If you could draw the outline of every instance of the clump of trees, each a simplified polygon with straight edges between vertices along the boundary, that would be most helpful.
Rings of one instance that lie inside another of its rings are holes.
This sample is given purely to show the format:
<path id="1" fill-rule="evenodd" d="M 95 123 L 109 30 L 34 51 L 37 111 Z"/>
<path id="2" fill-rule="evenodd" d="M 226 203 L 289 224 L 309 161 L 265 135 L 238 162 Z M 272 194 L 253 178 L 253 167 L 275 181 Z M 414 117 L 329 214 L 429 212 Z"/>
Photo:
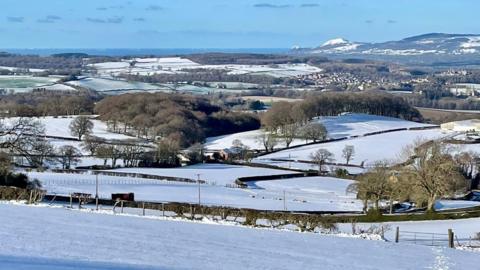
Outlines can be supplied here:
<path id="1" fill-rule="evenodd" d="M 312 119 L 307 116 L 301 108 L 303 102 L 275 102 L 272 106 L 262 117 L 262 123 L 267 132 L 280 139 L 284 142 L 287 148 L 288 148 L 295 138 L 305 139 L 308 143 L 309 140 L 314 142 L 325 139 L 327 135 L 327 129 L 320 123 L 308 122 Z"/>
<path id="2" fill-rule="evenodd" d="M 208 136 L 214 136 L 256 129 L 260 127 L 260 122 L 255 114 L 247 113 L 232 112 L 213 104 L 207 98 L 188 95 L 157 93 L 144 93 L 140 94 L 130 94 L 108 97 L 99 102 L 95 108 L 101 119 L 106 121 L 112 131 L 134 135 L 138 137 L 156 140 L 166 138 L 177 141 L 180 147 L 185 147 L 204 140 Z"/>
<path id="3" fill-rule="evenodd" d="M 349 190 L 357 193 L 359 198 L 364 201 L 364 211 L 369 203 L 373 204 L 373 210 L 379 211 L 379 202 L 383 200 L 389 201 L 391 212 L 394 201 L 406 201 L 415 202 L 418 207 L 424 207 L 429 211 L 435 211 L 435 202 L 439 199 L 447 197 L 452 197 L 458 193 L 464 193 L 467 189 L 468 180 L 462 175 L 462 164 L 457 161 L 450 153 L 448 146 L 441 142 L 434 141 L 418 143 L 410 147 L 411 160 L 401 166 L 396 166 L 392 167 L 386 162 L 378 162 L 366 173 L 357 178 L 358 181 L 350 186 Z"/>
<path id="4" fill-rule="evenodd" d="M 293 140 L 297 138 L 315 142 L 321 140 L 325 140 L 327 136 L 327 131 L 321 123 L 312 121 L 317 117 L 324 116 L 332 116 L 347 112 L 353 112 L 395 117 L 411 120 L 420 120 L 421 116 L 419 112 L 400 97 L 396 97 L 389 94 L 378 92 L 363 92 L 359 93 L 324 93 L 307 97 L 305 100 L 298 102 L 276 102 L 272 106 L 262 117 L 262 124 L 267 131 L 272 133 L 279 138 L 289 147 Z M 347 163 L 350 161 L 354 154 L 350 148 Z"/>
<path id="5" fill-rule="evenodd" d="M 366 91 L 368 92 L 350 93 L 328 93 L 314 94 L 305 98 L 303 101 L 291 103 L 283 102 L 279 102 L 273 105 L 271 109 L 262 117 L 262 122 L 265 126 L 275 128 L 286 121 L 285 119 L 290 119 L 289 121 L 294 123 L 305 124 L 316 117 L 323 116 L 335 116 L 344 112 L 361 113 L 394 117 L 410 120 L 421 120 L 421 116 L 417 109 L 412 107 L 401 97 L 378 91 Z"/>

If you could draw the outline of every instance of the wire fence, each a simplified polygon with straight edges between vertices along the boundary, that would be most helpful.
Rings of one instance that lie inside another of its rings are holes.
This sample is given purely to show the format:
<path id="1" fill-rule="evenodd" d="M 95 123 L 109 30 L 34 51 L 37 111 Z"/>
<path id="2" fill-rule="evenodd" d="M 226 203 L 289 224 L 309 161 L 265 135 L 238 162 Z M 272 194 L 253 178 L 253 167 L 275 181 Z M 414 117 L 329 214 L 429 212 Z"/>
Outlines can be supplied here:
<path id="1" fill-rule="evenodd" d="M 165 185 L 170 183 L 174 181 L 163 180 L 165 181 L 157 180 L 133 179 L 99 179 L 98 182 L 101 185 Z M 80 179 L 47 179 L 41 181 L 43 185 L 96 185 L 96 179 Z M 175 182 L 175 185 L 197 185 L 197 183 L 183 182 Z"/>
<path id="2" fill-rule="evenodd" d="M 101 185 L 119 186 L 122 185 L 159 185 L 157 186 L 166 185 L 192 185 L 197 186 L 199 183 L 197 182 L 176 181 L 169 179 L 155 179 L 133 178 L 121 177 L 123 178 L 116 178 L 98 177 L 98 184 Z M 79 178 L 71 179 L 66 178 L 64 179 L 42 179 L 41 181 L 42 185 L 47 186 L 67 186 L 82 185 L 89 186 L 87 185 L 96 186 L 96 179 Z M 232 183 L 223 185 L 219 185 L 216 181 L 206 181 L 202 180 L 200 183 L 203 186 L 221 186 L 226 188 L 237 189 L 243 189 L 246 187 L 236 184 Z"/>

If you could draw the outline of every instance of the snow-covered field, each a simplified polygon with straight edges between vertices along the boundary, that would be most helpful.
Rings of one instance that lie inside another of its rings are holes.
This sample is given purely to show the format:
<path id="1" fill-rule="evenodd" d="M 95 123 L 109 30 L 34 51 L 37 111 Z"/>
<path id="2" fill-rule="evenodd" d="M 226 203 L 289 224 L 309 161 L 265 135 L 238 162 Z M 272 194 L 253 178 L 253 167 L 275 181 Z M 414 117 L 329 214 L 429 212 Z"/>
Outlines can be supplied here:
<path id="1" fill-rule="evenodd" d="M 235 180 L 240 177 L 288 174 L 292 173 L 292 171 L 282 170 L 277 170 L 265 168 L 258 168 L 245 166 L 241 166 L 222 164 L 198 164 L 196 165 L 188 166 L 177 168 L 124 168 L 112 170 L 118 172 L 141 173 L 145 174 L 176 177 L 188 178 L 196 180 L 199 173 L 201 179 L 219 185 L 234 184 Z"/>
<path id="2" fill-rule="evenodd" d="M 99 74 L 109 76 L 123 73 L 127 73 L 143 75 L 163 74 L 172 74 L 181 73 L 188 69 L 208 69 L 227 70 L 231 74 L 266 75 L 276 77 L 290 77 L 320 72 L 323 71 L 319 68 L 306 64 L 291 64 L 269 65 L 236 65 L 232 64 L 228 65 L 202 65 L 185 58 L 175 57 L 166 57 L 164 58 L 138 58 L 134 59 L 135 65 L 130 67 L 131 60 L 124 60 L 120 62 L 109 62 L 93 64 L 92 66 L 96 68 Z"/>
<path id="3" fill-rule="evenodd" d="M 374 115 L 351 113 L 349 114 L 344 114 L 339 116 L 321 117 L 317 120 L 325 126 L 328 132 L 330 138 L 338 138 L 354 136 L 360 136 L 369 133 L 383 131 L 406 128 L 408 129 L 413 128 L 428 127 L 433 125 L 414 122 L 396 118 Z"/>
<path id="4" fill-rule="evenodd" d="M 65 84 L 54 84 L 52 85 L 45 86 L 41 87 L 44 88 L 49 91 L 74 91 L 78 90 L 73 87 Z"/>
<path id="5" fill-rule="evenodd" d="M 355 199 L 355 194 L 347 194 L 346 189 L 354 181 L 327 177 L 319 177 L 297 178 L 281 180 L 251 182 L 248 188 L 233 188 L 229 187 L 237 177 L 283 174 L 285 171 L 237 166 L 211 164 L 175 169 L 120 169 L 115 171 L 121 171 L 196 179 L 197 173 L 201 174 L 200 179 L 208 182 L 200 186 L 202 204 L 226 206 L 267 210 L 284 210 L 284 209 L 300 211 L 361 211 L 362 203 Z M 107 176 L 99 175 L 99 197 L 109 199 L 112 193 L 119 193 L 134 192 L 136 200 L 164 202 L 175 202 L 198 203 L 198 184 L 192 183 L 171 182 L 158 180 L 150 180 L 138 178 Z M 47 172 L 27 172 L 29 177 L 40 180 L 43 186 L 49 193 L 67 195 L 73 192 L 95 193 L 95 175 L 87 174 L 63 174 Z"/>
<path id="6" fill-rule="evenodd" d="M 45 126 L 46 136 L 52 136 L 70 138 L 76 138 L 75 136 L 71 135 L 69 127 L 70 123 L 75 119 L 75 116 L 55 117 L 47 116 L 49 117 L 36 117 L 30 119 L 37 120 Z M 133 137 L 108 131 L 106 123 L 102 121 L 93 119 L 94 126 L 91 135 L 107 139 L 123 140 L 132 139 L 136 139 Z M 9 118 L 12 119 L 17 119 L 15 118 Z M 8 122 L 9 120 L 5 120 Z"/>
<path id="7" fill-rule="evenodd" d="M 28 70 L 29 72 L 36 73 L 40 73 L 46 71 L 43 69 L 37 69 L 27 68 L 29 69 L 14 67 L 4 66 L 0 66 L 0 69 L 12 71 L 16 71 L 20 70 L 21 71 Z"/>
<path id="8" fill-rule="evenodd" d="M 166 87 L 147 83 L 137 82 L 133 82 L 122 80 L 117 80 L 102 78 L 85 78 L 80 80 L 74 81 L 70 81 L 67 83 L 68 85 L 77 86 L 93 90 L 100 92 L 117 91 L 168 91 L 171 90 Z"/>
<path id="9" fill-rule="evenodd" d="M 206 149 L 211 150 L 219 150 L 232 147 L 233 142 L 236 140 L 240 140 L 243 144 L 247 146 L 253 150 L 265 150 L 259 138 L 264 134 L 265 130 L 254 130 L 252 131 L 241 132 L 237 133 L 207 138 L 205 145 Z M 295 139 L 291 144 L 291 146 L 303 144 L 306 142 L 302 140 Z M 287 146 L 280 140 L 276 148 L 284 148 Z"/>
<path id="10" fill-rule="evenodd" d="M 288 149 L 256 158 L 253 162 L 260 161 L 258 162 L 268 163 L 268 160 L 275 159 L 307 160 L 311 160 L 310 155 L 319 149 L 326 149 L 333 153 L 334 157 L 337 162 L 345 162 L 342 156 L 342 151 L 346 145 L 353 145 L 355 149 L 355 155 L 352 164 L 361 164 L 363 161 L 366 166 L 371 165 L 375 162 L 384 160 L 393 162 L 402 161 L 402 151 L 417 140 L 426 140 L 442 138 L 448 135 L 439 129 L 430 129 L 428 130 L 415 130 L 401 131 L 363 137 L 354 138 L 346 140 L 321 144 L 310 145 L 292 149 Z"/>
<path id="11" fill-rule="evenodd" d="M 12 89 L 16 92 L 23 92 L 30 91 L 35 88 L 51 86 L 55 84 L 59 79 L 52 77 L 45 77 L 23 76 L 13 76 L 7 75 L 9 76 L 0 76 L 0 89 L 5 89 L 9 90 Z"/>
<path id="12" fill-rule="evenodd" d="M 413 122 L 395 118 L 363 114 L 357 114 L 352 113 L 337 116 L 321 117 L 315 120 L 323 124 L 327 128 L 329 138 L 339 138 L 355 136 L 360 136 L 369 133 L 396 129 L 425 127 L 432 126 L 427 124 Z M 261 130 L 254 130 L 256 131 L 251 131 L 215 137 L 207 138 L 206 148 L 210 150 L 218 150 L 231 147 L 234 140 L 238 139 L 244 144 L 253 149 L 264 149 L 261 143 L 257 138 L 265 131 Z M 305 144 L 305 140 L 294 140 L 291 145 Z M 284 148 L 285 144 L 281 143 L 276 147 L 280 148 Z"/>
<path id="13" fill-rule="evenodd" d="M 75 116 L 61 116 L 59 117 L 36 117 L 31 119 L 38 121 L 44 125 L 45 129 L 45 134 L 48 136 L 59 137 L 61 138 L 47 138 L 51 145 L 58 149 L 63 146 L 68 145 L 73 146 L 79 150 L 85 157 L 82 157 L 78 163 L 73 167 L 100 165 L 104 165 L 104 160 L 88 156 L 92 154 L 84 148 L 81 141 L 71 140 L 72 139 L 78 139 L 78 137 L 74 136 L 70 133 L 69 125 L 75 118 Z M 91 135 L 108 140 L 123 141 L 129 140 L 138 142 L 138 138 L 108 131 L 106 123 L 100 120 L 92 119 L 94 126 Z M 8 118 L 4 120 L 6 124 L 13 122 L 16 118 Z M 55 164 L 49 164 L 50 167 L 62 167 L 57 163 Z M 123 164 L 122 160 L 118 160 L 116 164 L 120 166 Z M 107 160 L 107 165 L 111 165 L 111 161 Z"/>
<path id="14" fill-rule="evenodd" d="M 258 158 L 253 161 L 258 164 L 263 164 L 273 166 L 280 168 L 290 169 L 303 170 L 305 171 L 312 170 L 318 171 L 318 164 L 300 162 L 292 161 L 282 161 L 267 159 Z M 333 172 L 338 169 L 343 169 L 347 170 L 351 174 L 360 174 L 366 171 L 366 168 L 357 167 L 351 166 L 329 165 L 328 166 L 324 166 L 323 170 L 327 170 L 328 171 Z"/>
<path id="15" fill-rule="evenodd" d="M 218 83 L 211 83 L 210 87 L 193 85 L 185 83 L 175 84 L 171 83 L 159 84 L 154 84 L 114 79 L 108 77 L 100 78 L 94 78 L 89 77 L 76 81 L 71 81 L 66 84 L 73 86 L 77 86 L 112 95 L 118 95 L 127 93 L 146 92 L 184 92 L 194 94 L 205 94 L 213 92 L 237 92 L 245 90 L 249 87 L 256 87 L 257 85 L 253 84 L 231 83 L 222 83 L 228 86 L 226 89 L 221 88 L 217 88 Z"/>
<path id="16" fill-rule="evenodd" d="M 127 73 L 143 75 L 164 74 L 173 74 L 179 72 L 184 68 L 194 68 L 202 66 L 189 60 L 184 58 L 176 57 L 167 57 L 163 58 L 137 58 L 133 60 L 137 63 L 132 67 L 129 66 L 132 61 L 128 60 L 124 60 L 120 62 L 110 62 L 98 63 L 91 65 L 97 69 L 99 74 L 106 75 L 118 75 L 122 73 Z"/>
<path id="17" fill-rule="evenodd" d="M 457 237 L 462 240 L 465 239 L 474 238 L 476 234 L 480 232 L 480 228 L 478 225 L 480 222 L 480 218 L 472 218 L 468 219 L 448 220 L 422 221 L 389 222 L 381 223 L 357 223 L 358 228 L 367 229 L 373 225 L 383 225 L 389 227 L 389 229 L 385 231 L 385 238 L 388 240 L 394 241 L 395 237 L 395 228 L 398 227 L 400 231 L 427 233 L 446 234 L 448 229 L 452 229 Z M 348 233 L 352 233 L 352 224 L 337 224 L 341 232 Z"/>
<path id="18" fill-rule="evenodd" d="M 126 215 L 112 215 L 108 212 L 92 213 L 88 211 L 68 210 L 61 208 L 35 207 L 7 204 L 0 204 L 2 216 L 0 255 L 0 269 L 184 269 L 338 269 L 357 269 L 361 270 L 374 269 L 477 269 L 479 261 L 478 254 L 450 249 L 391 243 L 353 238 L 266 229 L 256 229 L 234 226 L 169 220 L 159 217 L 137 217 Z"/>

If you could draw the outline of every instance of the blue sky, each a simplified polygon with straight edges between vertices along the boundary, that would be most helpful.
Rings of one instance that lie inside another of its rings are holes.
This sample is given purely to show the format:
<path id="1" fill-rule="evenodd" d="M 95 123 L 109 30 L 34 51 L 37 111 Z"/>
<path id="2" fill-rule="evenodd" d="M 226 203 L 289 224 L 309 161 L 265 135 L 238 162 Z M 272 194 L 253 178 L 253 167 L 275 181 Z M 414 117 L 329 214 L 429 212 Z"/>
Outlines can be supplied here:
<path id="1" fill-rule="evenodd" d="M 356 41 L 387 41 L 430 32 L 461 33 L 480 33 L 480 17 L 476 14 L 480 8 L 480 1 L 476 0 L 263 0 L 85 0 L 2 0 L 0 8 L 0 48 L 287 48 L 294 45 L 315 46 L 329 39 L 340 37 Z"/>

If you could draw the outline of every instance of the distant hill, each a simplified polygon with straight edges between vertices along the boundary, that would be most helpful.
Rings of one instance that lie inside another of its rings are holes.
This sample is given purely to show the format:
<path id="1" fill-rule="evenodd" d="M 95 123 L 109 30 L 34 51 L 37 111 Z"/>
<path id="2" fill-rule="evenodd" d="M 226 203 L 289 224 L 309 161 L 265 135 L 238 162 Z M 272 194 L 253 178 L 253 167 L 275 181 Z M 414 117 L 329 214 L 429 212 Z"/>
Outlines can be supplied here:
<path id="1" fill-rule="evenodd" d="M 295 47 L 290 51 L 295 54 L 300 54 L 324 56 L 331 58 L 357 58 L 368 59 L 397 60 L 400 62 L 412 62 L 424 64 L 453 65 L 480 65 L 480 35 L 472 34 L 458 34 L 430 33 L 406 38 L 401 40 L 376 43 L 357 42 L 351 41 L 341 38 L 337 38 L 327 41 L 318 47 L 310 48 L 305 48 Z"/>
<path id="2" fill-rule="evenodd" d="M 397 41 L 391 41 L 380 43 L 368 43 L 354 42 L 341 38 L 332 39 L 317 47 L 313 48 L 297 48 L 293 50 L 311 54 L 344 54 L 389 55 L 404 55 L 406 56 L 432 54 L 437 55 L 457 55 L 480 54 L 480 35 L 464 34 L 455 34 L 432 33 L 410 37 Z"/>

